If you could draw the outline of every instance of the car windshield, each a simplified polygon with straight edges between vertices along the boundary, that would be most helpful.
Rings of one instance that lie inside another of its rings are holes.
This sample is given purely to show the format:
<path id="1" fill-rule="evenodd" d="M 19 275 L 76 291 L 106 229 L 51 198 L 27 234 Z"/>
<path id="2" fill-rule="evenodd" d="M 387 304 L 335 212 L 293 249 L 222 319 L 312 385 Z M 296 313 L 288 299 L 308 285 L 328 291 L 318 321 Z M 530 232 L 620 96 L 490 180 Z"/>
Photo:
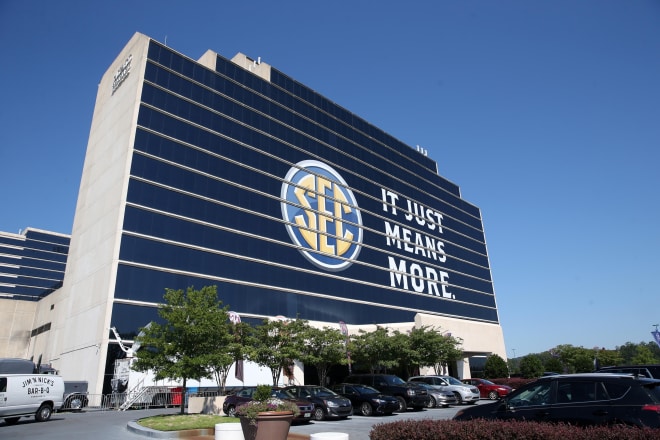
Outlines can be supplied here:
<path id="1" fill-rule="evenodd" d="M 385 379 L 388 384 L 393 385 L 398 385 L 405 384 L 405 381 L 397 376 L 386 376 Z"/>
<path id="2" fill-rule="evenodd" d="M 358 393 L 362 394 L 366 394 L 379 393 L 379 391 L 369 386 L 363 385 L 355 385 L 354 388 Z"/>
<path id="3" fill-rule="evenodd" d="M 451 385 L 465 385 L 457 379 L 453 377 L 449 376 L 443 378 Z"/>
<path id="4" fill-rule="evenodd" d="M 324 387 L 311 387 L 313 388 L 308 388 L 309 393 L 313 396 L 325 397 L 330 396 L 336 396 L 337 394 L 333 391 Z"/>
<path id="5" fill-rule="evenodd" d="M 292 394 L 285 390 L 274 390 L 271 394 L 272 397 L 276 397 L 282 399 L 292 399 L 296 397 Z"/>

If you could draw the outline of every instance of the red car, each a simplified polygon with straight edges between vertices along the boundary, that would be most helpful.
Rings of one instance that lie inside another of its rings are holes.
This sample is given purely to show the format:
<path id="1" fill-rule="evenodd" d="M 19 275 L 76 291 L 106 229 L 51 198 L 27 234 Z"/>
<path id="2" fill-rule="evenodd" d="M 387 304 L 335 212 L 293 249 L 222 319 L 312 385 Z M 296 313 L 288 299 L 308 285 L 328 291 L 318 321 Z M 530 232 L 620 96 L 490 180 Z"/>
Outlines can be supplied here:
<path id="1" fill-rule="evenodd" d="M 501 397 L 503 397 L 507 395 L 514 390 L 506 385 L 502 385 L 496 384 L 488 380 L 484 379 L 474 378 L 469 379 L 463 379 L 462 381 L 463 383 L 475 386 L 479 389 L 481 398 L 487 398 L 491 400 L 495 400 Z"/>

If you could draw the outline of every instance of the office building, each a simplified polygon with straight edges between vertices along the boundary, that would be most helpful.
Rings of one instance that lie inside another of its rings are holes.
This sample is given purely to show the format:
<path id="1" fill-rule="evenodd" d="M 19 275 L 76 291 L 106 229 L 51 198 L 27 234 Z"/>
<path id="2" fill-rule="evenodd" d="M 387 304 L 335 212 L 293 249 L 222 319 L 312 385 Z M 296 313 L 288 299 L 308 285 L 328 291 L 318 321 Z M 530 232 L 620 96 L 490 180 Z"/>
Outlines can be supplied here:
<path id="1" fill-rule="evenodd" d="M 39 302 L 34 325 L 50 324 L 50 331 L 30 339 L 31 353 L 40 353 L 65 375 L 90 380 L 90 389 L 100 393 L 109 375 L 114 341 L 110 326 L 129 341 L 143 325 L 157 318 L 156 308 L 166 288 L 183 289 L 216 284 L 222 302 L 248 321 L 274 317 L 300 318 L 337 327 L 343 321 L 353 330 L 375 324 L 404 328 L 428 324 L 462 338 L 466 361 L 456 367 L 460 375 L 470 355 L 505 354 L 480 210 L 462 198 L 458 186 L 439 175 L 436 162 L 421 148 L 412 148 L 257 58 L 238 54 L 230 60 L 209 50 L 197 61 L 141 34 L 135 34 L 100 81 L 77 203 L 63 287 Z"/>

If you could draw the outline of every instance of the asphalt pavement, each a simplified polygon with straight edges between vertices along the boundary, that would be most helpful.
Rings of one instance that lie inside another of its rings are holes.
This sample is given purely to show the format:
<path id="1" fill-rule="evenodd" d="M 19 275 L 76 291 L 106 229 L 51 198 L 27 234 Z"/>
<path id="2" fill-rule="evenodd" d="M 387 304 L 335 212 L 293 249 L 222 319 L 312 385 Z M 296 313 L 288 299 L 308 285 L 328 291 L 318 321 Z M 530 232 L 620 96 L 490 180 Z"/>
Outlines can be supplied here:
<path id="1" fill-rule="evenodd" d="M 93 411 L 54 413 L 48 422 L 35 422 L 34 417 L 22 417 L 17 424 L 9 426 L 0 420 L 0 440 L 28 439 L 69 440 L 75 439 L 96 440 L 143 440 L 154 437 L 147 432 L 136 432 L 128 429 L 128 424 L 142 418 L 163 414 L 175 414 L 179 412 L 179 408 L 118 411 Z M 350 440 L 368 440 L 373 425 L 409 419 L 450 419 L 462 407 L 454 406 L 449 408 L 438 408 L 394 414 L 390 416 L 377 416 L 373 417 L 353 416 L 345 420 L 313 421 L 308 424 L 292 425 L 290 433 L 309 435 L 324 432 L 336 432 L 347 433 Z"/>

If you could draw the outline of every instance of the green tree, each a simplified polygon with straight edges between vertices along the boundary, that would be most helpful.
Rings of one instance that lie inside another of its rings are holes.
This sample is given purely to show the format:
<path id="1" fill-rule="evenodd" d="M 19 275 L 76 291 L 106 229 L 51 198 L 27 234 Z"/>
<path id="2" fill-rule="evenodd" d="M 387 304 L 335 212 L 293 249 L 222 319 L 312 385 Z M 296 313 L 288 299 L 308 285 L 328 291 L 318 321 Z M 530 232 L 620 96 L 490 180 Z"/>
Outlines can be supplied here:
<path id="1" fill-rule="evenodd" d="M 630 342 L 628 342 L 617 348 L 620 354 L 622 359 L 622 364 L 633 364 L 633 359 L 637 353 L 637 345 Z"/>
<path id="2" fill-rule="evenodd" d="M 331 366 L 338 364 L 347 364 L 346 336 L 342 334 L 339 330 L 327 327 L 320 328 L 309 326 L 304 331 L 305 346 L 302 349 L 299 360 L 306 365 L 310 365 L 316 367 L 320 386 L 325 386 L 328 372 Z"/>
<path id="3" fill-rule="evenodd" d="M 637 348 L 635 355 L 632 360 L 631 364 L 651 364 L 655 362 L 655 358 L 652 352 L 649 347 L 643 344 L 639 344 Z"/>
<path id="4" fill-rule="evenodd" d="M 452 336 L 446 335 L 442 335 L 441 345 L 437 354 L 436 361 L 434 368 L 435 374 L 442 374 L 443 369 L 451 363 L 455 362 L 463 358 L 462 345 L 462 339 Z"/>
<path id="5" fill-rule="evenodd" d="M 222 394 L 225 394 L 225 389 L 227 377 L 232 365 L 238 361 L 244 359 L 249 349 L 247 337 L 250 331 L 250 326 L 242 321 L 228 326 L 228 338 L 218 338 L 214 341 L 216 348 L 213 352 L 209 353 L 210 356 L 209 367 L 213 374 Z"/>
<path id="6" fill-rule="evenodd" d="M 415 364 L 411 364 L 407 374 L 409 378 L 412 374 L 412 367 L 433 367 L 447 361 L 451 354 L 452 344 L 457 340 L 451 340 L 438 329 L 427 326 L 412 329 L 409 335 L 411 347 L 417 354 Z"/>
<path id="7" fill-rule="evenodd" d="M 618 350 L 609 350 L 602 348 L 603 349 L 596 350 L 595 354 L 601 367 L 607 366 L 611 366 L 622 365 L 623 361 L 622 357 Z"/>
<path id="8" fill-rule="evenodd" d="M 521 374 L 525 378 L 536 378 L 541 376 L 543 372 L 543 365 L 540 359 L 536 354 L 530 354 L 523 357 L 520 361 L 519 366 Z"/>
<path id="9" fill-rule="evenodd" d="M 560 360 L 559 358 L 550 356 L 552 357 L 549 357 L 543 362 L 544 366 L 544 371 L 563 373 L 564 371 L 564 366 Z"/>
<path id="10" fill-rule="evenodd" d="M 413 347 L 411 334 L 407 332 L 401 332 L 396 329 L 390 337 L 390 344 L 392 348 L 390 354 L 396 362 L 398 367 L 402 372 L 405 371 L 406 377 L 413 376 L 412 372 L 419 364 L 421 360 L 421 353 Z"/>
<path id="11" fill-rule="evenodd" d="M 506 362 L 503 358 L 496 354 L 493 354 L 487 357 L 484 367 L 484 375 L 486 379 L 505 378 L 509 376 L 508 366 Z"/>
<path id="12" fill-rule="evenodd" d="M 143 347 L 132 367 L 136 371 L 153 371 L 156 380 L 169 379 L 183 381 L 183 394 L 185 395 L 187 379 L 211 378 L 210 366 L 219 359 L 218 351 L 222 345 L 222 341 L 228 341 L 230 336 L 227 310 L 218 299 L 216 286 L 208 286 L 198 290 L 189 287 L 186 291 L 167 289 L 164 295 L 165 304 L 159 306 L 158 313 L 163 322 L 154 322 L 141 329 L 142 333 L 136 339 Z M 180 413 L 184 413 L 184 398 L 182 400 Z"/>
<path id="13" fill-rule="evenodd" d="M 250 340 L 251 347 L 247 353 L 247 358 L 251 361 L 270 369 L 273 382 L 273 386 L 277 386 L 282 372 L 286 369 L 287 375 L 294 373 L 290 369 L 293 365 L 295 360 L 300 358 L 304 352 L 305 334 L 309 326 L 305 320 L 271 320 L 265 319 L 261 324 L 252 328 Z"/>
<path id="14" fill-rule="evenodd" d="M 551 355 L 558 357 L 561 361 L 566 373 L 585 372 L 593 371 L 593 361 L 595 357 L 595 351 L 592 349 L 587 349 L 583 347 L 578 347 L 568 344 L 564 344 L 556 347 L 550 351 Z"/>
<path id="15" fill-rule="evenodd" d="M 348 346 L 352 361 L 373 373 L 382 369 L 394 368 L 398 363 L 393 356 L 392 342 L 387 329 L 382 327 L 377 327 L 374 331 L 368 332 L 361 329 L 358 334 L 351 335 Z"/>

